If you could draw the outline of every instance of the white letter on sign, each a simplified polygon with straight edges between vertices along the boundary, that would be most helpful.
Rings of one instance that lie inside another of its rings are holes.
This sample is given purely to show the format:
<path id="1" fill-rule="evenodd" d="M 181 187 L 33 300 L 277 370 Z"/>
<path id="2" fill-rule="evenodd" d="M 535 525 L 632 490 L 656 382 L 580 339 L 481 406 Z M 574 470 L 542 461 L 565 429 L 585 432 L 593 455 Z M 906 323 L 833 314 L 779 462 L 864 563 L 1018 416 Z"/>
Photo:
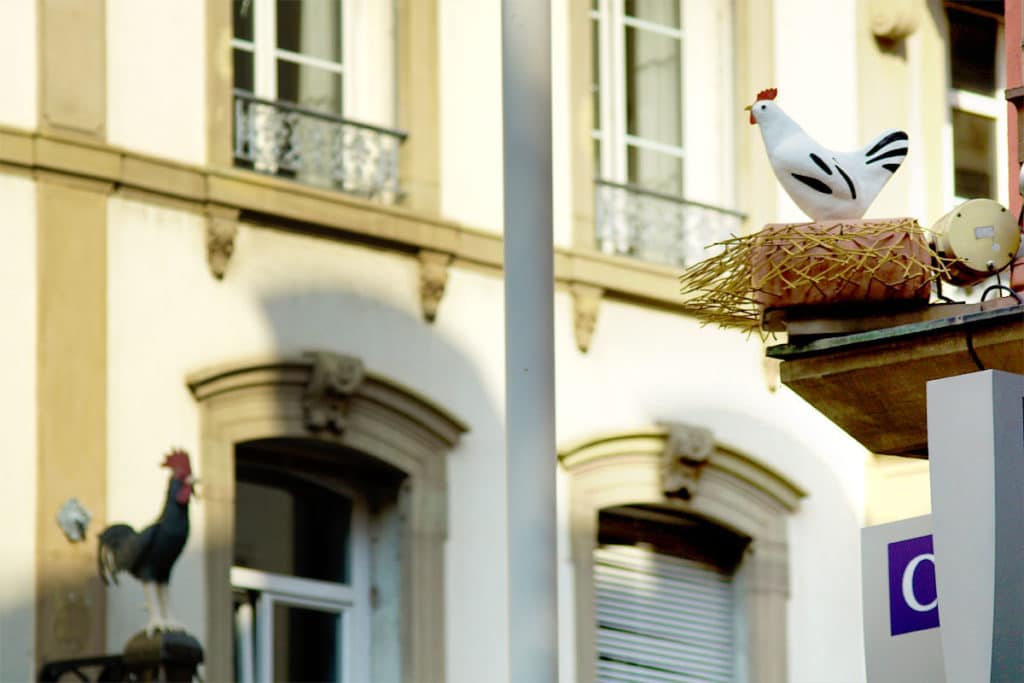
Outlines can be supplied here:
<path id="1" fill-rule="evenodd" d="M 916 556 L 909 562 L 904 571 L 902 579 L 902 595 L 907 605 L 912 609 L 918 612 L 926 612 L 936 608 L 937 604 L 937 597 L 926 605 L 919 602 L 914 594 L 913 581 L 915 572 L 919 564 L 924 561 L 930 561 L 934 565 L 934 553 L 927 553 Z"/>

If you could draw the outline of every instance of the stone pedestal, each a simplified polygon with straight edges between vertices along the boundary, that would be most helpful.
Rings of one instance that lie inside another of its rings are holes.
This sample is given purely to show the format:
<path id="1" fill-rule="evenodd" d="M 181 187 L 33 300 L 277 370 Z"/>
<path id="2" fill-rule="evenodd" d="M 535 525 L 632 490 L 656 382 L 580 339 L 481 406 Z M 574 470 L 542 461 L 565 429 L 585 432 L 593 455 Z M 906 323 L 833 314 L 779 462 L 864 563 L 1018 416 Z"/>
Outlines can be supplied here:
<path id="1" fill-rule="evenodd" d="M 133 636 L 125 646 L 123 658 L 126 670 L 136 674 L 141 681 L 150 682 L 161 681 L 186 683 L 193 680 L 197 667 L 204 659 L 204 653 L 197 639 L 183 631 L 159 632 L 149 636 L 143 631 Z"/>

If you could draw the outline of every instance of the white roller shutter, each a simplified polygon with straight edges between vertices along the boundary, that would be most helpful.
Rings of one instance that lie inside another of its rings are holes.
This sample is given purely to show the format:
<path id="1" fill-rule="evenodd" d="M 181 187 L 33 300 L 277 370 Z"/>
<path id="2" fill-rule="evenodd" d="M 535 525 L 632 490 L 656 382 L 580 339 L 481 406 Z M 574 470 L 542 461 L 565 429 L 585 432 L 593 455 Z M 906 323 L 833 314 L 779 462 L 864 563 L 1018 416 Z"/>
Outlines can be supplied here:
<path id="1" fill-rule="evenodd" d="M 695 681 L 733 682 L 734 630 L 732 577 L 721 573 L 709 565 L 628 546 L 609 545 L 595 549 L 594 560 L 597 622 L 598 682 L 681 683 Z"/>

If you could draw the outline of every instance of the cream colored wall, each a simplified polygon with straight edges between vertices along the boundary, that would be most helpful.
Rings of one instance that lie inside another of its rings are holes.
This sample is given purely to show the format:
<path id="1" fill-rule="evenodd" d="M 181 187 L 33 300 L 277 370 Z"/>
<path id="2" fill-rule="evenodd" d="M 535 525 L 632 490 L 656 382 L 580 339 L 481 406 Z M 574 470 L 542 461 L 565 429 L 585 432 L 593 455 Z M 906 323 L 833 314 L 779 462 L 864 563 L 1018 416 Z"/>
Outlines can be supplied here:
<path id="1" fill-rule="evenodd" d="M 868 216 L 913 216 L 924 227 L 930 227 L 948 208 L 952 190 L 952 164 L 949 145 L 948 112 L 946 105 L 947 65 L 943 8 L 937 0 L 901 4 L 915 8 L 916 28 L 904 39 L 886 42 L 877 40 L 870 30 L 871 11 L 899 11 L 900 5 L 887 6 L 883 3 L 860 3 L 858 10 L 858 99 L 861 138 L 866 140 L 886 128 L 901 128 L 909 134 L 909 155 L 874 204 Z M 878 524 L 928 514 L 931 508 L 927 461 L 881 456 L 867 461 L 866 524 Z"/>
<path id="2" fill-rule="evenodd" d="M 504 372 L 499 281 L 469 271 L 453 270 L 436 324 L 432 328 L 419 317 L 418 269 L 415 259 L 242 225 L 225 281 L 215 282 L 206 269 L 202 221 L 194 215 L 115 198 L 110 201 L 110 338 L 109 516 L 140 525 L 155 519 L 163 499 L 166 473 L 157 467 L 160 454 L 175 443 L 196 452 L 199 430 L 197 409 L 183 382 L 187 373 L 212 364 L 267 353 L 295 354 L 308 349 L 330 349 L 358 355 L 369 369 L 394 378 L 438 402 L 473 426 L 449 461 L 449 535 L 446 582 L 450 681 L 478 681 L 482 672 L 504 671 L 506 626 L 503 459 L 501 377 Z M 196 532 L 178 566 L 171 590 L 179 619 L 202 639 L 202 502 L 192 507 Z M 120 643 L 143 623 L 141 590 L 130 584 L 109 593 L 109 643 Z"/>
<path id="3" fill-rule="evenodd" d="M 930 514 L 931 510 L 929 470 L 928 460 L 923 460 L 890 456 L 872 456 L 867 467 L 866 486 L 867 507 L 866 512 L 866 525 L 875 525 Z"/>
<path id="4" fill-rule="evenodd" d="M 770 393 L 761 372 L 761 344 L 742 335 L 705 327 L 688 318 L 661 314 L 628 304 L 603 302 L 590 352 L 581 356 L 572 345 L 570 301 L 564 294 L 556 300 L 557 398 L 559 443 L 564 444 L 601 433 L 632 429 L 665 420 L 676 420 L 710 428 L 719 442 L 759 460 L 810 492 L 790 522 L 792 594 L 789 603 L 789 670 L 792 681 L 831 681 L 837 671 L 851 672 L 850 680 L 863 680 L 862 627 L 860 601 L 859 529 L 863 522 L 864 449 L 786 388 Z M 572 588 L 568 576 L 560 589 Z"/>
<path id="5" fill-rule="evenodd" d="M 858 7 L 858 82 L 859 134 L 866 141 L 885 128 L 898 127 L 908 132 L 910 153 L 901 168 L 885 188 L 868 215 L 879 216 L 911 215 L 928 228 L 947 210 L 952 191 L 952 167 L 946 104 L 947 73 L 944 14 L 940 1 L 901 3 L 914 8 L 916 28 L 902 40 L 878 41 L 869 27 L 873 12 L 885 12 L 886 3 L 861 3 Z M 902 7 L 894 5 L 889 11 L 898 11 Z"/>
<path id="6" fill-rule="evenodd" d="M 439 0 L 440 48 L 441 212 L 443 216 L 488 231 L 501 232 L 503 223 L 502 147 L 501 34 L 501 8 L 499 0 Z"/>
<path id="7" fill-rule="evenodd" d="M 6 65 L 0 72 L 0 92 L 4 93 L 0 100 L 0 124 L 26 129 L 34 129 L 37 125 L 38 93 L 37 89 L 38 57 L 37 22 L 37 2 L 13 1 L 0 2 L 0 64 Z"/>
<path id="8" fill-rule="evenodd" d="M 140 524 L 153 520 L 163 499 L 166 474 L 157 467 L 160 455 L 170 444 L 196 449 L 199 431 L 197 409 L 183 382 L 187 373 L 207 365 L 265 353 L 290 354 L 315 347 L 359 355 L 372 371 L 385 374 L 432 398 L 467 422 L 472 429 L 449 459 L 449 536 L 446 555 L 448 681 L 504 680 L 507 632 L 503 407 L 504 361 L 500 279 L 491 274 L 453 267 L 436 322 L 430 327 L 419 318 L 417 266 L 411 258 L 243 225 L 225 281 L 217 282 L 209 275 L 204 257 L 202 220 L 194 215 L 113 197 L 109 207 L 109 517 Z M 811 492 L 791 524 L 793 588 L 790 610 L 792 637 L 791 670 L 811 681 L 832 670 L 859 671 L 861 656 L 857 534 L 862 518 L 862 450 L 786 390 L 772 394 L 763 383 L 759 345 L 740 336 L 701 328 L 692 320 L 623 303 L 604 302 L 589 355 L 575 350 L 570 296 L 560 291 L 556 300 L 559 443 L 618 429 L 633 429 L 669 418 L 711 427 L 721 442 L 758 458 Z M 192 507 L 197 530 L 171 584 L 179 619 L 202 637 L 201 502 Z M 119 643 L 142 624 L 141 593 L 133 584 L 109 593 L 109 643 Z M 571 632 L 571 587 L 565 545 L 560 549 L 564 630 Z M 562 641 L 563 662 L 572 660 L 572 636 Z"/>
<path id="9" fill-rule="evenodd" d="M 0 517 L 3 521 L 3 559 L 0 563 L 0 681 L 33 681 L 35 673 L 34 648 L 35 616 L 37 452 L 36 377 L 37 300 L 35 184 L 29 179 L 0 174 L 0 205 L 4 208 L 0 229 L 0 251 L 4 256 L 4 265 L 0 270 L 0 306 L 4 313 L 4 333 L 0 335 L 0 358 L 4 359 L 4 393 L 0 403 L 3 425 L 0 431 L 0 449 L 3 465 L 0 481 Z"/>
<path id="10" fill-rule="evenodd" d="M 762 87 L 777 87 L 779 91 L 777 102 L 805 131 L 826 148 L 842 151 L 860 148 L 867 141 L 859 139 L 857 98 L 856 5 L 856 0 L 773 0 L 774 10 L 775 82 Z M 808 219 L 777 184 L 777 215 L 775 221 L 804 221 Z"/>
<path id="11" fill-rule="evenodd" d="M 167 3 L 160 0 L 110 0 L 106 3 L 107 77 L 107 138 L 112 144 L 187 163 L 200 164 L 206 162 L 206 46 L 204 2 Z"/>

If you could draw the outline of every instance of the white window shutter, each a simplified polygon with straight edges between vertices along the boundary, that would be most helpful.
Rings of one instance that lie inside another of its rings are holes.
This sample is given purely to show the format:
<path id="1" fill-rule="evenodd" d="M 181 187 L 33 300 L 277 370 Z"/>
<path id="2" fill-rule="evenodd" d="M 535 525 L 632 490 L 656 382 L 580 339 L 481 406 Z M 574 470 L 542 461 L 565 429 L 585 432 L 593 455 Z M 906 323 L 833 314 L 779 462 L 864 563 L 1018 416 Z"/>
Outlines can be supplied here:
<path id="1" fill-rule="evenodd" d="M 732 577 L 707 564 L 656 553 L 632 546 L 603 546 L 595 550 L 594 560 L 597 624 L 598 682 L 681 683 L 693 681 L 734 681 L 735 635 Z"/>

